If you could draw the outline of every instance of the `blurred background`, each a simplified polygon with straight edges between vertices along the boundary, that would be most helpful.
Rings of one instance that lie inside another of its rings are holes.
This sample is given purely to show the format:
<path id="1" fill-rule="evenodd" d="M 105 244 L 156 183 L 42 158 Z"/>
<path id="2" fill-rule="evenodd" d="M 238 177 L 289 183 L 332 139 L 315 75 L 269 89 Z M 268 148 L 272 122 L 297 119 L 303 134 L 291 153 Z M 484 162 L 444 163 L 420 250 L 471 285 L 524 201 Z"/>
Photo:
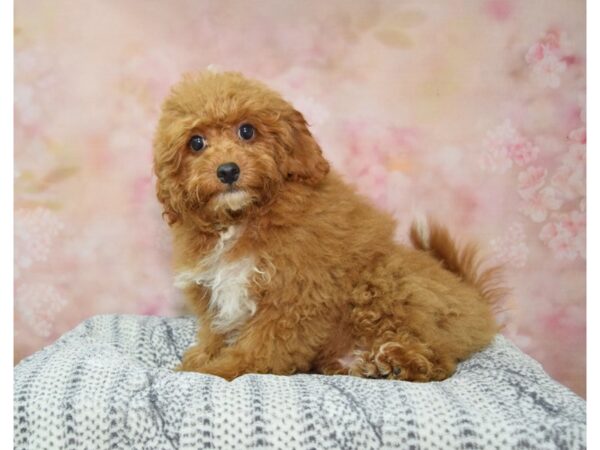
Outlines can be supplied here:
<path id="1" fill-rule="evenodd" d="M 499 318 L 505 325 L 504 333 L 524 351 L 536 358 L 551 375 L 585 397 L 585 230 L 586 226 L 585 7 L 584 0 L 306 1 L 89 0 L 19 0 L 15 10 L 15 362 L 50 343 L 89 316 L 106 313 L 179 315 L 181 298 L 172 286 L 169 233 L 154 193 L 150 147 L 161 101 L 183 72 L 207 69 L 241 71 L 280 90 L 306 117 L 333 166 L 376 203 L 396 216 L 401 241 L 414 214 L 432 212 L 460 237 L 477 240 L 486 246 L 492 259 L 507 266 L 508 284 L 514 288 Z"/>

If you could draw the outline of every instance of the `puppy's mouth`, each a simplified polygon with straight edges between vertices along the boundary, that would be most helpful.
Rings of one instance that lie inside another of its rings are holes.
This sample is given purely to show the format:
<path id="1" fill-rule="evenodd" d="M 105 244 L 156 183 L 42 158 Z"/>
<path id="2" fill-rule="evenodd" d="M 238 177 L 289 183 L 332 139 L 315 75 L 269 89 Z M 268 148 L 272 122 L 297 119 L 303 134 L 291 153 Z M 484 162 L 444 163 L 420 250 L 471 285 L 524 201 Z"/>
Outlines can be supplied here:
<path id="1" fill-rule="evenodd" d="M 246 191 L 231 187 L 225 191 L 217 194 L 213 201 L 213 206 L 215 211 L 220 211 L 225 210 L 235 212 L 240 211 L 252 203 L 252 196 Z"/>

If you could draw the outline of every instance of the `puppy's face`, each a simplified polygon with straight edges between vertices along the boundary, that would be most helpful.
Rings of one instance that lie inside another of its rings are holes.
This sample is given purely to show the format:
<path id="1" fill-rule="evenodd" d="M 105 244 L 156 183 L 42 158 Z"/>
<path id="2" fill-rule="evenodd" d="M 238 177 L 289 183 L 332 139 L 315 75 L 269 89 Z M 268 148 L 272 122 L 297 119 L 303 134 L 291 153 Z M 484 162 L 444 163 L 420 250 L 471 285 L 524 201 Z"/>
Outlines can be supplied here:
<path id="1" fill-rule="evenodd" d="M 319 147 L 309 132 L 304 118 L 276 93 L 260 83 L 249 80 L 236 73 L 205 73 L 186 77 L 173 88 L 163 107 L 154 142 L 154 168 L 158 179 L 157 194 L 164 207 L 165 214 L 171 223 L 179 220 L 185 215 L 201 216 L 210 221 L 225 216 L 230 219 L 243 216 L 273 201 L 285 183 L 302 183 L 312 185 L 319 183 L 329 170 L 328 163 L 323 158 Z"/>

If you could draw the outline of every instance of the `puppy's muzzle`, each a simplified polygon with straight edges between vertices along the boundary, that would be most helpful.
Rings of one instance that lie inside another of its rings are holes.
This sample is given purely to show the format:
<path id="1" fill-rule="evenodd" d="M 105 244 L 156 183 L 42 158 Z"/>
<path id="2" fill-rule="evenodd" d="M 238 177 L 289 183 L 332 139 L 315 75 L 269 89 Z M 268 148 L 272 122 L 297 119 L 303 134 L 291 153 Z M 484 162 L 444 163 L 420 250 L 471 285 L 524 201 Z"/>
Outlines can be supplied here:
<path id="1" fill-rule="evenodd" d="M 232 184 L 238 180 L 240 173 L 240 169 L 238 165 L 232 162 L 228 162 L 220 165 L 217 169 L 216 174 L 220 181 L 225 184 Z"/>

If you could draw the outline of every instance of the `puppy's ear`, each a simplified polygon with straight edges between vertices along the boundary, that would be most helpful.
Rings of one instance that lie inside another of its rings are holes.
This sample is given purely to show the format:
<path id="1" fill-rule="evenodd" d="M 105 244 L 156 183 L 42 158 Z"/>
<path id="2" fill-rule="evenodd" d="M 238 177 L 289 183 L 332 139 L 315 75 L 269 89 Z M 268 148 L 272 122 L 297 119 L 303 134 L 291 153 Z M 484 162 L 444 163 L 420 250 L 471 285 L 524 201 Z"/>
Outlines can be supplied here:
<path id="1" fill-rule="evenodd" d="M 284 176 L 289 180 L 302 182 L 313 185 L 318 184 L 325 176 L 329 171 L 329 164 L 324 158 L 320 147 L 315 140 L 308 129 L 306 121 L 300 112 L 293 110 L 291 114 L 286 121 L 287 127 L 284 138 L 284 145 L 286 152 L 286 158 L 283 165 Z"/>
<path id="2" fill-rule="evenodd" d="M 180 220 L 185 207 L 184 190 L 179 181 L 179 171 L 181 164 L 181 154 L 177 149 L 182 145 L 186 135 L 180 130 L 175 130 L 173 125 L 165 125 L 168 123 L 166 114 L 160 119 L 153 143 L 154 151 L 153 166 L 156 177 L 156 191 L 157 197 L 163 207 L 163 217 L 167 222 L 170 225 Z"/>
<path id="3" fill-rule="evenodd" d="M 158 178 L 156 184 L 156 193 L 159 201 L 163 207 L 163 211 L 162 215 L 168 225 L 172 225 L 181 219 L 181 212 L 179 207 L 181 202 L 180 195 L 176 194 L 177 190 L 173 189 L 168 181 Z"/>

